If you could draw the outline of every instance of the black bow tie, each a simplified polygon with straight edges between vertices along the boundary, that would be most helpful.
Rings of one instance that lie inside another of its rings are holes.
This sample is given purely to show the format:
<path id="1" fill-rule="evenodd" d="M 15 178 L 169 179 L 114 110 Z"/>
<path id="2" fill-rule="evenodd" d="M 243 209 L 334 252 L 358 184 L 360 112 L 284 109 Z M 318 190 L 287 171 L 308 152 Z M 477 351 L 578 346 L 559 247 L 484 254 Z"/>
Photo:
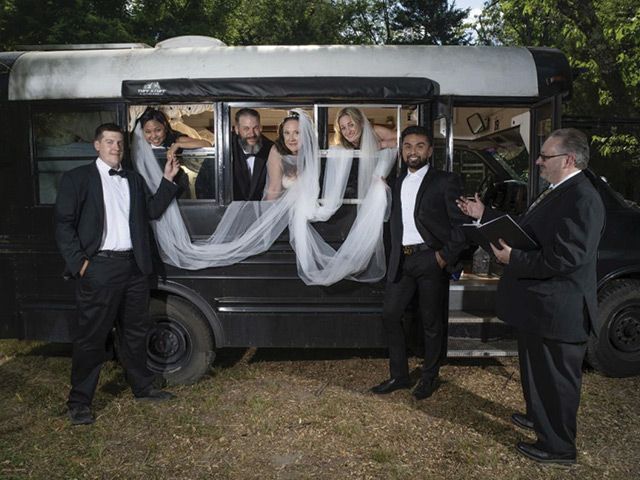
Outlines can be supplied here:
<path id="1" fill-rule="evenodd" d="M 125 170 L 121 169 L 121 170 L 110 169 L 109 171 L 109 175 L 112 176 L 117 175 L 121 177 L 126 178 L 127 174 Z"/>

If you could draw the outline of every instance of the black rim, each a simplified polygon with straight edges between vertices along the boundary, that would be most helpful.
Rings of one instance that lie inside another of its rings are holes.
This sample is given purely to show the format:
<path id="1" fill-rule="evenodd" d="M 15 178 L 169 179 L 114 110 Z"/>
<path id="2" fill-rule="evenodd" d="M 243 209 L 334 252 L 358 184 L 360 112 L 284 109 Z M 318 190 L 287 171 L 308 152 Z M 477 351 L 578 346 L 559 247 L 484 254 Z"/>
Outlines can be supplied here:
<path id="1" fill-rule="evenodd" d="M 620 309 L 616 311 L 611 320 L 609 330 L 609 338 L 612 345 L 618 350 L 625 353 L 632 354 L 640 352 L 640 304 L 623 305 Z"/>
<path id="2" fill-rule="evenodd" d="M 167 373 L 178 369 L 187 362 L 191 356 L 193 343 L 189 333 L 181 324 L 169 319 L 159 319 L 149 333 L 147 341 L 148 365 L 151 370 L 157 373 Z"/>

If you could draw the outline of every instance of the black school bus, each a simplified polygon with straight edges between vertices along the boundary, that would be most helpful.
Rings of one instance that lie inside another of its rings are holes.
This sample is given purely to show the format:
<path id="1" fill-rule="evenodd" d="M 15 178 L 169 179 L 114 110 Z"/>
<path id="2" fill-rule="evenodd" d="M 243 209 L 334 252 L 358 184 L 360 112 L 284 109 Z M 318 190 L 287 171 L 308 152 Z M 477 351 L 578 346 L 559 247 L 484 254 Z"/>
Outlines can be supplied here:
<path id="1" fill-rule="evenodd" d="M 485 201 L 512 213 L 522 212 L 542 188 L 534 161 L 548 133 L 559 127 L 563 102 L 570 98 L 572 77 L 567 58 L 558 50 L 539 48 L 418 46 L 282 46 L 228 47 L 218 42 L 197 46 L 169 42 L 154 48 L 143 45 L 85 45 L 0 53 L 0 303 L 0 337 L 70 342 L 69 321 L 75 315 L 74 282 L 62 280 L 63 261 L 55 246 L 53 211 L 59 178 L 64 171 L 95 160 L 92 137 L 96 125 L 112 120 L 131 132 L 136 119 L 148 105 L 162 109 L 170 117 L 173 128 L 211 141 L 213 147 L 183 152 L 182 165 L 190 183 L 177 202 L 192 239 L 209 237 L 232 200 L 232 167 L 230 142 L 234 113 L 242 107 L 259 110 L 265 135 L 273 138 L 278 123 L 288 108 L 304 108 L 315 120 L 321 150 L 330 146 L 336 112 L 343 106 L 358 106 L 372 122 L 400 131 L 409 124 L 423 124 L 433 131 L 436 147 L 431 165 L 461 174 L 467 195 L 479 190 Z M 152 291 L 150 311 L 155 325 L 148 338 L 148 365 L 174 383 L 194 382 L 207 371 L 218 349 L 239 347 L 375 348 L 386 346 L 380 315 L 385 282 L 361 283 L 345 280 L 330 286 L 307 286 L 297 277 L 295 256 L 285 233 L 268 251 L 230 266 L 191 271 L 165 265 Z M 640 213 L 595 174 L 588 172 L 607 206 L 607 229 L 601 244 L 599 265 L 600 327 L 588 345 L 590 363 L 611 376 L 640 374 Z M 500 356 L 517 354 L 511 331 L 494 314 L 495 290 L 501 269 L 471 245 L 461 279 L 451 283 L 449 299 L 449 356 Z M 337 246 L 344 239 L 355 216 L 357 202 L 347 200 L 331 219 L 315 226 L 326 241 Z M 208 175 L 208 194 L 200 195 L 194 187 L 201 170 Z"/>

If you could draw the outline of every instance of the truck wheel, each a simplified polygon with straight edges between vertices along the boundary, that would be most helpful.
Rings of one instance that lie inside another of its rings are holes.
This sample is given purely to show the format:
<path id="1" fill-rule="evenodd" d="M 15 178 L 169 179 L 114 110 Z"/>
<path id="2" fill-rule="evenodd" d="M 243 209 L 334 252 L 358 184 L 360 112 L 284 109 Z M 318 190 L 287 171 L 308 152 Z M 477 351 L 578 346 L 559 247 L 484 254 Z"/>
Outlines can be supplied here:
<path id="1" fill-rule="evenodd" d="M 187 301 L 174 295 L 167 295 L 166 297 L 152 298 L 150 302 L 150 315 L 152 323 L 152 327 L 147 338 L 147 364 L 152 371 L 162 376 L 170 385 L 195 383 L 208 371 L 215 357 L 213 337 L 207 321 L 200 311 Z"/>
<path id="2" fill-rule="evenodd" d="M 614 280 L 599 293 L 598 322 L 600 328 L 597 339 L 592 335 L 588 343 L 587 359 L 594 368 L 609 376 L 616 377 L 634 376 L 640 374 L 640 280 Z"/>

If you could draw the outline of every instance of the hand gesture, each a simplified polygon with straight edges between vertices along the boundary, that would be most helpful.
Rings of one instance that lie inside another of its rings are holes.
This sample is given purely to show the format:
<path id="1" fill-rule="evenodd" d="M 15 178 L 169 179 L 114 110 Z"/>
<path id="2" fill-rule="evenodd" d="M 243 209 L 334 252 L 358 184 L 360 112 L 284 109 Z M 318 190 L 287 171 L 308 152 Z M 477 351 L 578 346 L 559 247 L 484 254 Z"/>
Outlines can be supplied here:
<path id="1" fill-rule="evenodd" d="M 456 204 L 464 214 L 471 217 L 475 219 L 481 219 L 483 215 L 485 207 L 479 196 L 477 192 L 476 192 L 473 200 L 463 196 L 456 200 Z"/>
<path id="2" fill-rule="evenodd" d="M 172 181 L 177 174 L 180 168 L 180 165 L 174 153 L 170 159 L 169 153 L 167 153 L 167 160 L 164 169 L 164 176 L 167 180 Z"/>
<path id="3" fill-rule="evenodd" d="M 167 150 L 166 155 L 167 160 L 176 160 L 176 153 L 179 147 L 178 147 L 177 143 L 173 143 Z"/>

